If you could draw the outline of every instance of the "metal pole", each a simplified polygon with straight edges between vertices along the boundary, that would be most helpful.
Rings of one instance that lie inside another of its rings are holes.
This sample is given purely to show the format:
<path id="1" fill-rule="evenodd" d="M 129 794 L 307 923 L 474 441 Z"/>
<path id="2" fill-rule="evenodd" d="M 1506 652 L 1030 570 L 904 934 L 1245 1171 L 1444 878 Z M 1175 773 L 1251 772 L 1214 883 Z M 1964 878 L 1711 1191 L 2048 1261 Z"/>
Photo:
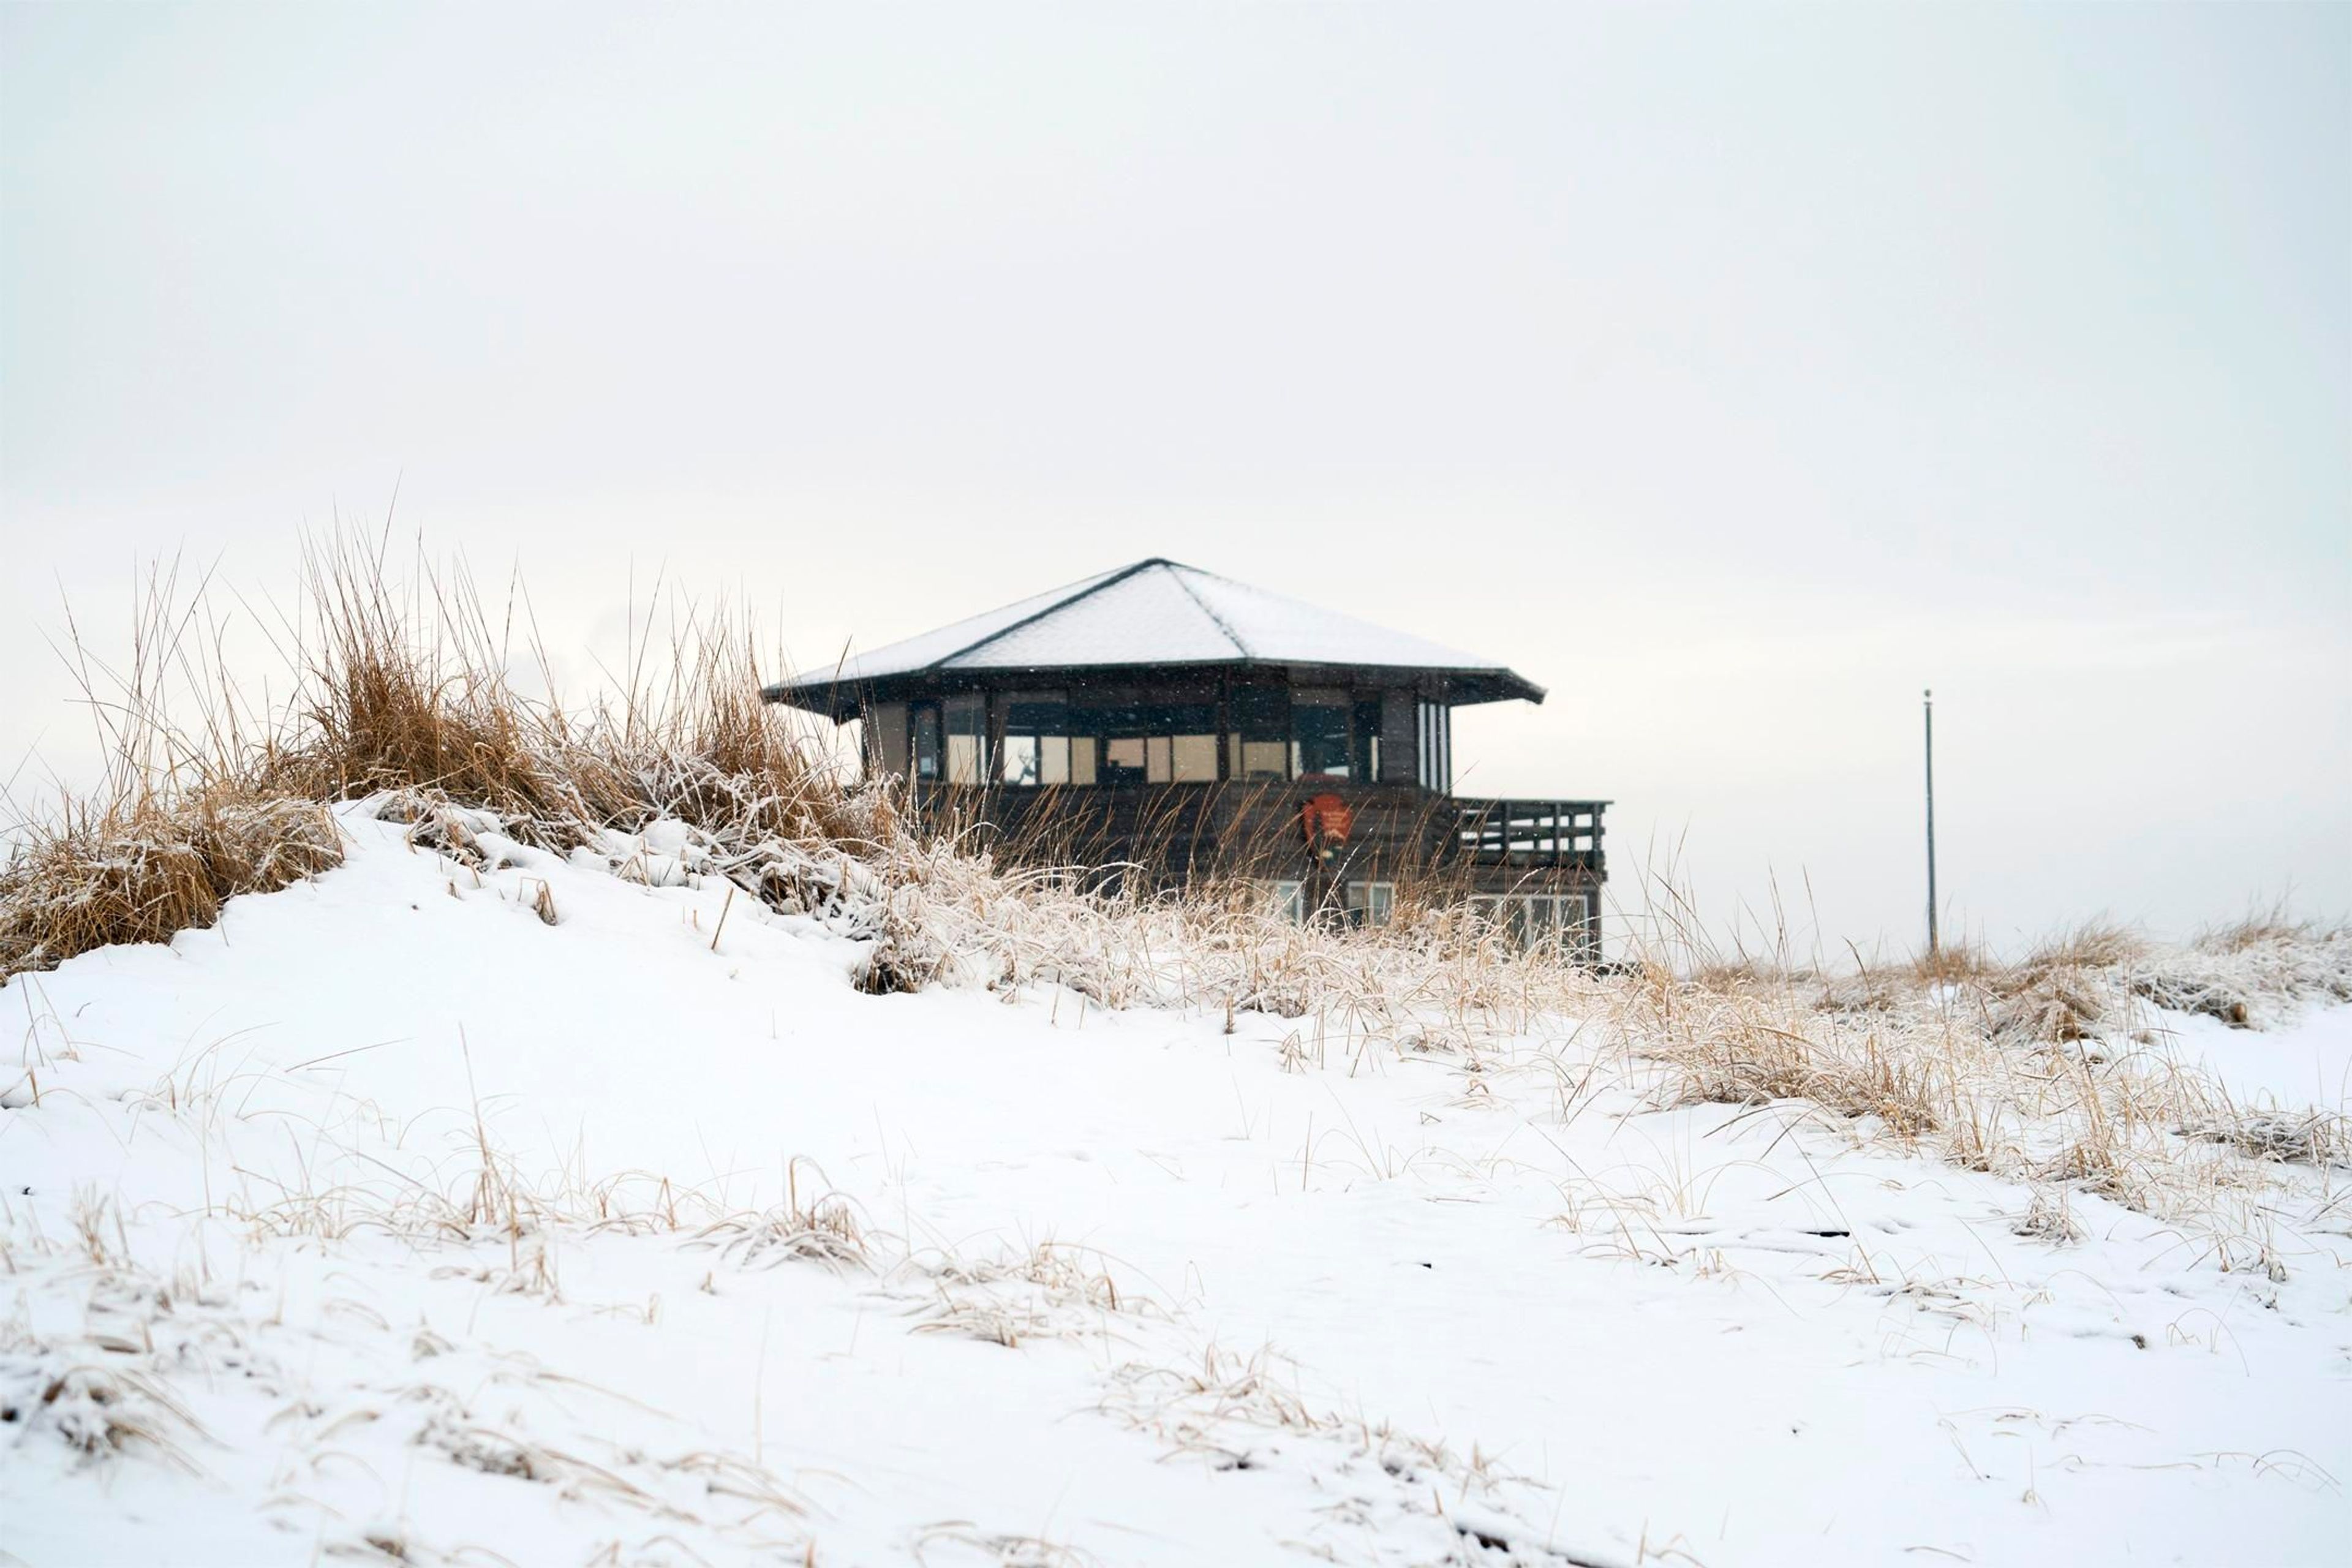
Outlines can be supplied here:
<path id="1" fill-rule="evenodd" d="M 1931 959 L 1937 955 L 1938 950 L 1933 786 L 1933 722 L 1932 692 L 1930 688 L 1923 692 L 1923 709 L 1925 727 L 1926 791 L 1926 819 L 1927 862 L 1927 952 Z"/>

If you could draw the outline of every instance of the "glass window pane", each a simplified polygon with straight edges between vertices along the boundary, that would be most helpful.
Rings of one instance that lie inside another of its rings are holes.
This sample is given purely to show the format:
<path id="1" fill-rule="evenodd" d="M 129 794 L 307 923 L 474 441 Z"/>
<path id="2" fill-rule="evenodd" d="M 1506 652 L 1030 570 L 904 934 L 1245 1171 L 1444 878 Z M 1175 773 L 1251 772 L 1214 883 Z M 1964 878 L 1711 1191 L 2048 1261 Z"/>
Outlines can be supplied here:
<path id="1" fill-rule="evenodd" d="M 1076 785 L 1092 786 L 1097 781 L 1097 742 L 1092 736 L 1073 738 L 1069 742 L 1070 783 Z"/>
<path id="2" fill-rule="evenodd" d="M 1291 709 L 1294 772 L 1300 776 L 1312 773 L 1340 777 L 1349 776 L 1351 763 L 1350 710 L 1346 700 L 1309 700 L 1303 692 L 1294 699 Z"/>
<path id="3" fill-rule="evenodd" d="M 1233 727 L 1244 741 L 1286 742 L 1289 737 L 1288 690 L 1277 687 L 1243 687 L 1233 691 L 1230 701 Z"/>
<path id="4" fill-rule="evenodd" d="M 1069 708 L 1057 693 L 1018 693 L 1005 702 L 1007 731 L 1045 735 L 1068 734 Z"/>
<path id="5" fill-rule="evenodd" d="M 1146 740 L 1147 778 L 1150 783 L 1170 783 L 1171 766 L 1170 737 L 1156 734 Z"/>
<path id="6" fill-rule="evenodd" d="M 1042 758 L 1038 737 L 1033 734 L 1009 732 L 1004 740 L 1001 759 L 1002 779 L 1007 785 L 1034 786 L 1042 782 Z"/>
<path id="7" fill-rule="evenodd" d="M 1150 705 L 1145 711 L 1146 727 L 1150 733 L 1172 735 L 1181 733 L 1206 733 L 1213 731 L 1217 721 L 1214 703 L 1180 702 Z"/>
<path id="8" fill-rule="evenodd" d="M 1045 785 L 1061 785 L 1070 782 L 1070 763 L 1071 742 L 1066 736 L 1051 735 L 1041 738 L 1039 742 L 1041 754 L 1040 783 Z"/>
<path id="9" fill-rule="evenodd" d="M 1242 777 L 1251 780 L 1279 780 L 1287 777 L 1287 745 L 1280 740 L 1269 741 L 1244 741 L 1242 744 Z"/>
<path id="10" fill-rule="evenodd" d="M 1213 782 L 1217 777 L 1216 739 L 1211 734 L 1184 734 L 1172 739 L 1171 779 L 1178 783 Z"/>
<path id="11" fill-rule="evenodd" d="M 948 738 L 947 777 L 950 784 L 978 784 L 984 782 L 989 772 L 984 755 L 986 726 L 986 699 L 976 693 L 948 698 L 941 706 Z"/>

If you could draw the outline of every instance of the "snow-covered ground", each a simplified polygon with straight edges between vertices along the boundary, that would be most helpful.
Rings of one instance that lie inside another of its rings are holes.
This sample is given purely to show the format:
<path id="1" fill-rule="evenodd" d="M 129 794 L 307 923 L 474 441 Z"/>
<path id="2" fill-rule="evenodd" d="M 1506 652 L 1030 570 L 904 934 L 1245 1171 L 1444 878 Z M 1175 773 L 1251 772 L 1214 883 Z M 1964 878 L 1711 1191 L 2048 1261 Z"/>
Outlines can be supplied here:
<path id="1" fill-rule="evenodd" d="M 1338 1020 L 1098 1007 L 1054 987 L 865 995 L 849 983 L 860 946 L 821 921 L 528 849 L 478 878 L 352 807 L 348 864 L 159 947 L 104 949 L 0 992 L 23 1040 L 1 1096 L 0 1553 L 26 1563 L 670 1562 L 1254 1563 L 2342 1563 L 2352 1551 L 2352 1240 L 2341 1204 L 2279 1218 L 2272 1272 L 2224 1271 L 2193 1232 L 2079 1194 L 2056 1221 L 2015 1184 L 1884 1149 L 1801 1107 L 1648 1109 L 1645 1078 L 1571 1018 L 1470 1057 L 1366 1046 Z M 2352 1008 L 2264 1034 L 2168 1016 L 2161 1048 L 2289 1106 L 2344 1106 Z"/>
<path id="2" fill-rule="evenodd" d="M 2156 1048 L 2165 1059 L 2206 1074 L 2222 1086 L 2240 1104 L 2292 1109 L 2314 1106 L 2337 1108 L 2352 1102 L 2352 1008 L 2338 1007 L 2306 1015 L 2276 1030 L 2254 1031 L 2231 1027 L 2212 1017 L 2171 1016 Z"/>

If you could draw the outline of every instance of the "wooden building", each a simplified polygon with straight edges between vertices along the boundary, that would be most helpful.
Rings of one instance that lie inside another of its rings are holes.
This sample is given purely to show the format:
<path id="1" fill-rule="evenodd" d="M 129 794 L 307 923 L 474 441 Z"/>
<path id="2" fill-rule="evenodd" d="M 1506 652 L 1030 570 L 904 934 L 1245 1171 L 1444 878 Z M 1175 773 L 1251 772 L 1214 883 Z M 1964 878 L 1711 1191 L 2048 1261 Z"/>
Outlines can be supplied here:
<path id="1" fill-rule="evenodd" d="M 1554 940 L 1598 955 L 1604 801 L 1468 798 L 1453 794 L 1452 710 L 1466 704 L 1544 698 L 1542 689 L 1493 662 L 1156 557 L 1098 575 L 766 689 L 764 697 L 862 726 L 867 770 L 906 778 L 922 809 L 953 813 L 1065 860 L 1139 865 L 1169 882 L 1220 873 L 1264 879 L 1290 908 L 1384 921 L 1401 884 L 1474 901 L 1527 942 Z"/>

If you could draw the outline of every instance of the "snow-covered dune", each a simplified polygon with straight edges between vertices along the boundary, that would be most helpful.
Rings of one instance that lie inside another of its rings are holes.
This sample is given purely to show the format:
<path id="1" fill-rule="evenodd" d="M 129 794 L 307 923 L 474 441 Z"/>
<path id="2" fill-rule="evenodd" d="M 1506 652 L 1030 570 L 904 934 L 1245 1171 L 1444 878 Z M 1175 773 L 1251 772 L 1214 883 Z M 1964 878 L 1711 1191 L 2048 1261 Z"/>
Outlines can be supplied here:
<path id="1" fill-rule="evenodd" d="M 851 984 L 865 947 L 840 926 L 653 869 L 673 845 L 569 858 L 511 845 L 477 873 L 351 806 L 346 864 L 287 891 L 234 900 L 217 928 L 88 954 L 0 992 L 21 1036 L 1 1098 L 0 1552 L 28 1563 L 373 1561 L 1252 1563 L 2340 1563 L 2352 1546 L 2352 1241 L 2340 1201 L 2279 1209 L 2264 1269 L 2225 1268 L 2192 1230 L 2076 1192 L 2061 1214 L 2016 1184 L 1883 1146 L 1803 1106 L 1653 1108 L 1646 1074 L 1570 1016 L 1470 1053 L 1368 1042 L 1343 1017 L 1104 1007 L 1053 985 L 866 995 Z M 2292 1108 L 2342 1110 L 2352 1010 L 2331 1009 L 2279 1036 L 2175 1019 L 2174 1054 Z"/>

